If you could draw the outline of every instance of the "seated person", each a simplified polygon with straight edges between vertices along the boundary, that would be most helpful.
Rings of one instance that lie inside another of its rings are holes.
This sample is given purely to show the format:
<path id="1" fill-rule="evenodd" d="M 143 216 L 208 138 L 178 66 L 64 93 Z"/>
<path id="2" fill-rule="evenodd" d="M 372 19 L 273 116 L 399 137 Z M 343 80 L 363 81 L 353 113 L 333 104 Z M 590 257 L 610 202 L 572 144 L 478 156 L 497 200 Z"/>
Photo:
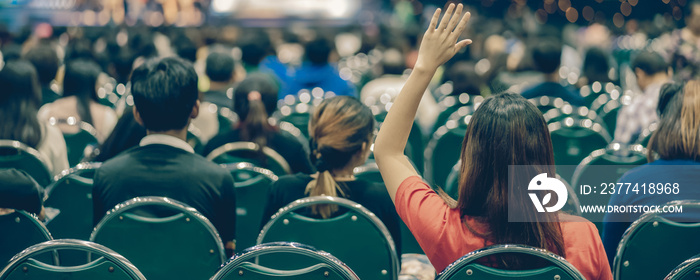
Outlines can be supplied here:
<path id="1" fill-rule="evenodd" d="M 620 111 L 618 115 L 614 138 L 614 141 L 625 144 L 633 144 L 644 130 L 659 119 L 656 113 L 661 86 L 670 81 L 670 70 L 668 65 L 661 56 L 657 53 L 646 51 L 636 55 L 632 61 L 631 66 L 636 76 L 637 84 L 643 93 L 635 95 L 632 101 L 629 105 L 625 105 Z"/>
<path id="2" fill-rule="evenodd" d="M 680 188 L 678 193 L 651 194 L 633 193 L 625 194 L 615 193 L 611 197 L 607 205 L 659 205 L 676 200 L 700 200 L 700 121 L 700 81 L 692 80 L 685 85 L 671 84 L 666 84 L 661 89 L 657 112 L 660 118 L 658 128 L 652 135 L 647 148 L 649 163 L 638 167 L 627 172 L 620 178 L 619 183 L 641 184 L 646 183 L 664 183 L 678 184 Z M 640 217 L 641 213 L 606 213 L 603 222 L 603 232 L 602 237 L 610 263 L 614 260 L 616 249 L 625 231 L 633 221 Z M 700 222 L 700 217 L 692 217 L 696 222 Z"/>
<path id="3" fill-rule="evenodd" d="M 165 58 L 161 60 L 149 61 L 134 70 L 131 79 L 131 90 L 134 100 L 133 113 L 136 121 L 146 127 L 147 135 L 140 142 L 139 146 L 128 150 L 105 162 L 95 173 L 93 191 L 94 223 L 96 224 L 116 205 L 132 198 L 140 196 L 163 196 L 177 200 L 195 208 L 214 225 L 228 250 L 235 249 L 234 237 L 235 233 L 236 208 L 235 191 L 231 174 L 217 165 L 194 153 L 192 147 L 185 142 L 188 126 L 191 120 L 197 116 L 199 109 L 197 82 L 198 78 L 192 65 L 179 58 Z"/>
<path id="4" fill-rule="evenodd" d="M 120 153 L 133 147 L 138 146 L 141 139 L 146 136 L 146 129 L 134 119 L 133 108 L 129 107 L 124 110 L 124 111 L 111 133 L 106 139 L 98 148 L 94 149 L 92 154 L 88 157 L 87 161 L 96 162 L 104 162 L 114 157 Z"/>
<path id="5" fill-rule="evenodd" d="M 391 234 L 400 257 L 401 239 L 398 217 L 395 210 L 391 206 L 390 199 L 385 189 L 379 184 L 355 178 L 352 169 L 365 163 L 369 156 L 374 134 L 375 121 L 370 109 L 352 97 L 340 96 L 324 100 L 313 112 L 309 127 L 312 146 L 312 158 L 318 171 L 314 175 L 300 174 L 283 176 L 271 187 L 261 226 L 264 226 L 279 209 L 296 200 L 304 197 L 326 195 L 346 198 L 362 205 L 377 216 L 385 225 Z M 333 216 L 338 209 L 329 205 L 319 205 L 308 210 L 308 214 L 315 217 L 326 218 Z"/>
<path id="6" fill-rule="evenodd" d="M 253 73 L 240 83 L 234 92 L 234 100 L 233 104 L 234 112 L 238 114 L 240 121 L 234 125 L 231 131 L 216 136 L 210 140 L 203 150 L 205 156 L 215 149 L 228 143 L 244 141 L 253 142 L 262 147 L 269 147 L 281 155 L 288 163 L 293 173 L 301 172 L 307 174 L 314 172 L 309 160 L 308 153 L 304 147 L 307 143 L 301 143 L 291 134 L 272 125 L 268 121 L 268 116 L 276 109 L 278 88 L 274 81 L 269 75 L 261 73 Z"/>
<path id="7" fill-rule="evenodd" d="M 44 191 L 42 187 L 38 185 L 34 179 L 24 171 L 15 169 L 0 169 L 0 215 L 11 212 L 13 210 L 23 210 L 27 212 L 38 216 L 41 221 L 44 217 L 43 201 L 44 197 Z"/>
<path id="8" fill-rule="evenodd" d="M 37 71 L 38 76 L 38 80 L 40 84 L 42 93 L 42 104 L 50 103 L 62 97 L 51 88 L 51 83 L 55 78 L 58 71 L 60 63 L 56 49 L 54 49 L 48 41 L 41 41 L 34 47 L 29 50 L 23 57 L 33 64 Z"/>
<path id="9" fill-rule="evenodd" d="M 525 90 L 521 94 L 524 98 L 529 99 L 543 96 L 547 96 L 555 98 L 560 98 L 574 106 L 582 106 L 586 105 L 584 98 L 577 92 L 575 92 L 563 86 L 559 82 L 559 68 L 561 63 L 562 49 L 561 45 L 556 39 L 550 38 L 544 38 L 533 47 L 532 54 L 536 70 L 544 74 L 545 81 L 531 88 Z"/>
<path id="10" fill-rule="evenodd" d="M 517 94 L 498 94 L 485 99 L 474 113 L 462 145 L 461 159 L 463 163 L 459 178 L 459 198 L 456 202 L 443 192 L 437 193 L 419 176 L 403 152 L 417 107 L 425 90 L 438 67 L 472 41 L 468 39 L 457 41 L 469 18 L 469 14 L 462 16 L 462 5 L 451 4 L 438 27 L 440 9 L 436 11 L 422 40 L 415 68 L 383 123 L 375 144 L 374 155 L 388 191 L 400 216 L 409 228 L 437 271 L 441 271 L 467 253 L 492 244 L 522 244 L 542 248 L 563 257 L 581 272 L 586 279 L 613 279 L 596 227 L 585 219 L 556 212 L 539 212 L 527 197 L 529 183 L 535 176 L 544 175 L 552 178 L 555 173 L 552 145 L 547 125 L 540 111 L 532 104 Z M 508 269 L 523 269 L 539 266 L 540 262 L 527 258 L 514 258 L 510 256 L 496 256 L 488 265 Z M 523 180 L 509 180 L 509 170 L 511 165 L 523 165 L 523 175 L 513 175 Z M 509 216 L 513 213 L 526 219 L 516 222 L 510 222 Z"/>
<path id="11" fill-rule="evenodd" d="M 233 99 L 232 101 L 233 90 L 232 85 L 234 78 L 234 60 L 229 53 L 216 52 L 212 52 L 207 56 L 205 73 L 209 79 L 209 90 L 200 94 L 201 106 L 203 109 L 195 120 L 191 123 L 201 131 L 200 139 L 202 143 L 206 143 L 220 131 L 219 116 L 219 111 L 222 108 L 232 109 Z M 217 107 L 211 106 L 212 104 Z"/>

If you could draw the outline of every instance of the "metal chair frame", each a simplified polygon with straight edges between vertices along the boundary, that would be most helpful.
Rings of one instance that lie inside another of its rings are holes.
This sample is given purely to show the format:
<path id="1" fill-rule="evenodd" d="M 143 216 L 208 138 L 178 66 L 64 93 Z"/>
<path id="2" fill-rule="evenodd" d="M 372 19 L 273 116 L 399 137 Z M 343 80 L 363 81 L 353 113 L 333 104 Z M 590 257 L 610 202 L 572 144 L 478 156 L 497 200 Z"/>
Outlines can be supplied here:
<path id="1" fill-rule="evenodd" d="M 49 176 L 50 177 L 51 173 L 48 169 L 47 161 L 39 151 L 19 141 L 13 140 L 4 139 L 0 139 L 0 148 L 13 148 L 22 152 L 28 153 L 34 157 L 42 163 L 43 167 L 46 171 Z M 52 177 L 48 180 L 51 181 Z"/>
<path id="2" fill-rule="evenodd" d="M 240 151 L 256 151 L 260 148 L 256 143 L 250 142 L 246 142 L 243 141 L 239 142 L 233 142 L 225 144 L 215 149 L 206 157 L 208 160 L 212 160 L 221 155 L 225 154 L 229 152 Z M 287 174 L 291 174 L 291 168 L 287 162 L 279 153 L 272 149 L 268 147 L 263 147 L 262 151 L 267 157 L 271 158 L 277 162 L 284 169 Z"/>
<path id="3" fill-rule="evenodd" d="M 575 170 L 572 178 L 572 182 L 574 186 L 578 185 L 580 178 L 582 174 L 591 162 L 601 157 L 609 152 L 619 151 L 622 150 L 626 150 L 631 153 L 642 155 L 646 155 L 647 150 L 642 146 L 638 144 L 630 145 L 623 145 L 616 143 L 612 143 L 605 148 L 596 150 L 592 152 L 580 162 L 577 166 Z"/>
<path id="4" fill-rule="evenodd" d="M 666 280 L 680 280 L 692 273 L 696 276 L 699 276 L 700 270 L 696 270 L 700 267 L 700 254 L 698 254 L 680 264 L 663 279 Z"/>

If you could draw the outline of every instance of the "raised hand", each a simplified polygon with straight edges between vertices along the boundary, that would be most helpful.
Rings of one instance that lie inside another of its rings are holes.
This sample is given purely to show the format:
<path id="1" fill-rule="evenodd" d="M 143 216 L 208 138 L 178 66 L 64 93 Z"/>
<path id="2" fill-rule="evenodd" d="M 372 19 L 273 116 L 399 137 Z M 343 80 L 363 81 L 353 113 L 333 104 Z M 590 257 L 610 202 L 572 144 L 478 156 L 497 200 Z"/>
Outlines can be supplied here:
<path id="1" fill-rule="evenodd" d="M 450 4 L 438 26 L 441 9 L 437 9 L 432 18 L 428 29 L 425 33 L 420 46 L 416 67 L 425 67 L 425 69 L 430 71 L 435 69 L 453 57 L 462 48 L 472 43 L 472 40 L 468 39 L 457 42 L 467 23 L 471 16 L 468 11 L 462 16 L 463 4 L 456 5 L 456 9 L 454 4 Z"/>

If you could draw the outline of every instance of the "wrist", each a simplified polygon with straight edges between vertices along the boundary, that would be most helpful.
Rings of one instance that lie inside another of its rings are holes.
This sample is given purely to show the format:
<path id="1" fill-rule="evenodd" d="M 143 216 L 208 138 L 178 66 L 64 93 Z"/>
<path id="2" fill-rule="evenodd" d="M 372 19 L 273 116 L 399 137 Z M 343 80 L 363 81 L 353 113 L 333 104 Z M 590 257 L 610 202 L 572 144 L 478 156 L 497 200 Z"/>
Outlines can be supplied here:
<path id="1" fill-rule="evenodd" d="M 424 63 L 417 62 L 412 71 L 412 73 L 420 74 L 423 75 L 423 74 L 432 75 L 437 71 L 438 66 L 428 65 Z"/>

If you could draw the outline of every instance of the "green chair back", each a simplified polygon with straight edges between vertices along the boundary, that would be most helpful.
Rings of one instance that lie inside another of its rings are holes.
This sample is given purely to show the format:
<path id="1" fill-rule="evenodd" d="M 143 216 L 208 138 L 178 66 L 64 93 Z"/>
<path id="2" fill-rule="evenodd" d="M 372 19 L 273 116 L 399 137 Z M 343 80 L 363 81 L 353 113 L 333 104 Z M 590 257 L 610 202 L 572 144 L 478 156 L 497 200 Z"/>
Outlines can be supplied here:
<path id="1" fill-rule="evenodd" d="M 465 116 L 459 116 L 448 121 L 447 124 L 441 127 L 434 133 L 425 150 L 425 176 L 427 180 L 437 187 L 446 187 L 447 179 L 452 168 L 460 159 L 462 143 L 466 134 L 468 122 L 471 118 L 470 114 Z"/>
<path id="2" fill-rule="evenodd" d="M 73 239 L 88 240 L 93 229 L 92 190 L 94 171 L 100 167 L 102 163 L 81 163 L 75 167 L 65 171 L 57 177 L 57 180 L 46 189 L 47 198 L 44 202 L 45 207 L 59 210 L 58 214 L 47 223 L 47 227 L 56 239 Z"/>
<path id="3" fill-rule="evenodd" d="M 662 279 L 680 263 L 700 252 L 700 219 L 696 219 L 687 223 L 672 220 L 665 214 L 650 212 L 643 215 L 628 228 L 618 246 L 613 265 L 613 275 L 617 280 L 638 279 Z M 691 213 L 697 214 L 700 205 L 700 201 L 675 201 L 664 205 L 671 207 L 682 206 L 684 215 Z"/>
<path id="4" fill-rule="evenodd" d="M 0 215 L 0 267 L 5 265 L 14 255 L 33 245 L 47 241 L 52 240 L 52 237 L 47 228 L 35 216 L 24 211 L 19 210 L 5 215 Z M 57 263 L 57 256 L 44 258 L 45 261 Z"/>
<path id="5" fill-rule="evenodd" d="M 269 170 L 258 167 L 250 163 L 239 163 L 235 164 L 222 164 L 221 166 L 228 170 L 233 175 L 236 195 L 236 248 L 247 248 L 255 245 L 257 237 L 259 233 L 259 227 L 263 217 L 265 204 L 260 202 L 267 200 L 270 187 L 276 182 L 278 178 L 274 173 Z"/>
<path id="6" fill-rule="evenodd" d="M 223 244 L 216 230 L 210 222 L 196 210 L 180 202 L 165 197 L 138 197 L 117 205 L 98 223 L 89 240 L 111 248 L 128 259 L 135 265 L 140 268 L 142 273 L 150 280 L 167 279 L 205 279 L 211 276 L 224 261 L 225 255 Z"/>
<path id="7" fill-rule="evenodd" d="M 264 159 L 261 158 L 258 145 L 252 142 L 231 142 L 215 149 L 207 155 L 207 160 L 208 159 L 218 164 L 224 164 L 244 162 L 252 163 L 254 165 L 268 169 L 274 173 L 280 175 L 291 174 L 291 169 L 288 163 L 280 154 L 268 147 L 263 147 L 262 152 Z"/>
<path id="8" fill-rule="evenodd" d="M 343 198 L 318 196 L 300 199 L 280 209 L 264 227 L 257 240 L 258 244 L 277 241 L 296 242 L 310 245 L 330 253 L 354 269 L 358 276 L 363 279 L 396 279 L 398 275 L 398 258 L 393 241 L 387 229 L 377 217 L 360 205 Z M 309 206 L 318 204 L 332 204 L 347 212 L 328 219 L 317 219 L 296 213 L 305 209 Z M 313 265 L 303 258 L 291 258 L 280 254 L 273 257 L 260 258 L 258 263 L 263 265 L 272 264 L 281 266 L 285 269 L 299 269 Z"/>
<path id="9" fill-rule="evenodd" d="M 91 280 L 95 279 L 106 280 L 142 280 L 146 279 L 133 264 L 120 255 L 105 247 L 91 242 L 71 239 L 58 239 L 37 244 L 18 254 L 0 274 L 0 280 L 35 280 L 52 279 L 75 280 Z M 85 254 L 91 254 L 96 260 L 74 266 L 56 265 L 48 264 L 35 259 L 38 255 L 55 252 L 53 251 L 79 251 Z"/>
<path id="10" fill-rule="evenodd" d="M 85 122 L 81 122 L 74 125 L 79 127 L 78 133 L 63 133 L 63 136 L 66 143 L 69 165 L 74 166 L 81 162 L 85 156 L 90 155 L 92 151 L 89 147 L 95 148 L 94 147 L 98 146 L 97 132 L 93 126 Z"/>
<path id="11" fill-rule="evenodd" d="M 230 259 L 210 280 L 256 279 L 257 280 L 275 279 L 294 280 L 325 280 L 329 279 L 338 280 L 359 280 L 358 276 L 346 265 L 328 253 L 316 249 L 310 246 L 297 243 L 277 242 L 263 244 L 247 249 Z M 298 259 L 303 259 L 308 260 L 309 265 L 298 269 L 286 269 L 278 266 L 279 263 L 268 263 L 265 265 L 259 265 L 257 259 L 268 257 L 274 257 L 277 255 L 281 255 L 285 257 L 284 261 L 295 261 Z"/>
<path id="12" fill-rule="evenodd" d="M 450 265 L 437 276 L 436 280 L 480 279 L 478 280 L 522 279 L 529 280 L 549 279 L 566 280 L 585 280 L 584 276 L 572 265 L 563 258 L 546 250 L 538 248 L 522 245 L 506 244 L 508 245 L 495 245 L 483 248 L 469 253 Z M 497 254 L 510 254 L 521 255 L 525 257 L 534 257 L 542 259 L 547 265 L 541 268 L 522 270 L 508 270 L 489 267 L 478 263 L 478 260 L 486 257 L 490 257 Z"/>
<path id="13" fill-rule="evenodd" d="M 44 159 L 38 151 L 18 141 L 10 140 L 0 140 L 0 168 L 13 168 L 25 171 L 39 184 L 44 187 L 48 186 L 53 181 L 52 176 L 45 163 Z"/>
<path id="14" fill-rule="evenodd" d="M 605 148 L 611 140 L 610 136 L 600 124 L 596 123 L 589 119 L 576 119 L 568 117 L 561 121 L 548 124 L 554 153 L 555 164 L 557 165 L 557 173 L 570 182 L 574 172 L 574 168 L 566 168 L 562 166 L 576 166 L 587 156 L 594 151 L 600 149 Z"/>
<path id="15" fill-rule="evenodd" d="M 663 280 L 697 280 L 700 276 L 700 254 L 699 254 L 685 261 L 678 266 L 670 273 Z"/>
<path id="16" fill-rule="evenodd" d="M 222 134 L 232 130 L 233 125 L 238 122 L 239 118 L 237 114 L 226 107 L 219 107 L 217 110 L 217 118 L 219 125 L 218 134 Z"/>
<path id="17" fill-rule="evenodd" d="M 649 127 L 644 129 L 640 134 L 635 142 L 635 144 L 639 144 L 646 148 L 652 135 L 658 128 L 658 123 L 654 123 L 649 126 Z"/>

